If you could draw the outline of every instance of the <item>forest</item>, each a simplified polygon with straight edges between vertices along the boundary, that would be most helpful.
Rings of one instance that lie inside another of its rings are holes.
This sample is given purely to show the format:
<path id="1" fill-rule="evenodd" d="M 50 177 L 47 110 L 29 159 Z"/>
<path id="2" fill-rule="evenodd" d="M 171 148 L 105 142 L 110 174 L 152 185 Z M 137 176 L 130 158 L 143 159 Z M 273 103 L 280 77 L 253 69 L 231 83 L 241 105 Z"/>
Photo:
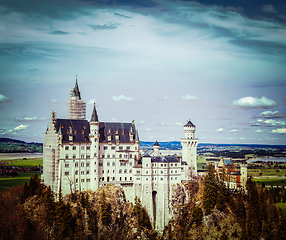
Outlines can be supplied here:
<path id="1" fill-rule="evenodd" d="M 286 190 L 282 188 L 269 188 L 257 187 L 250 177 L 245 192 L 231 193 L 215 173 L 213 167 L 209 164 L 208 171 L 203 180 L 187 181 L 183 183 L 190 194 L 189 201 L 181 206 L 173 206 L 173 217 L 161 233 L 156 231 L 139 199 L 135 198 L 134 203 L 127 202 L 122 188 L 110 184 L 102 187 L 95 192 L 91 190 L 73 193 L 65 196 L 60 195 L 56 197 L 49 188 L 41 184 L 37 174 L 31 176 L 30 181 L 21 186 L 17 186 L 0 192 L 0 239 L 7 239 L 169 239 L 286 239 L 286 217 L 281 210 L 276 207 L 275 202 L 286 202 Z"/>

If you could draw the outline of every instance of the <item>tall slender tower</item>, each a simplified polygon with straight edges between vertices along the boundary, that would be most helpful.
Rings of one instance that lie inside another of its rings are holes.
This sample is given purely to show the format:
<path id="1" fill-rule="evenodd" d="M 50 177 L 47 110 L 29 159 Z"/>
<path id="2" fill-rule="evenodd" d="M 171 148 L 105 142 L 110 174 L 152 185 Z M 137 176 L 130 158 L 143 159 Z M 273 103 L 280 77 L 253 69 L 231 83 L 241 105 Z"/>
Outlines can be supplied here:
<path id="1" fill-rule="evenodd" d="M 85 101 L 81 99 L 81 97 L 77 81 L 77 79 L 76 78 L 76 83 L 74 88 L 70 90 L 70 98 L 67 104 L 67 117 L 68 119 L 72 119 L 85 120 L 86 118 L 86 103 Z"/>
<path id="2" fill-rule="evenodd" d="M 187 173 L 188 177 L 196 176 L 197 174 L 197 163 L 196 159 L 197 153 L 197 149 L 198 139 L 194 137 L 195 129 L 195 125 L 189 120 L 184 126 L 185 138 L 181 138 L 182 150 L 182 161 L 186 162 L 188 166 Z"/>

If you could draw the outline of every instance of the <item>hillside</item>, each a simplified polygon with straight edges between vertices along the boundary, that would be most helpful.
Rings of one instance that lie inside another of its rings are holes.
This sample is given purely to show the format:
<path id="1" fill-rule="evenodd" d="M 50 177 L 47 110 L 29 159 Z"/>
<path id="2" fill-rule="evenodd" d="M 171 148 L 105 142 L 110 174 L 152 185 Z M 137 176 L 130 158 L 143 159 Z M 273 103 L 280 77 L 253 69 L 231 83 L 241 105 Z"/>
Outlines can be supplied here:
<path id="1" fill-rule="evenodd" d="M 42 153 L 43 151 L 43 145 L 42 143 L 38 143 L 30 142 L 32 143 L 27 143 L 23 141 L 13 139 L 5 138 L 0 138 L 0 153 L 10 153 L 8 152 L 14 153 L 21 152 L 38 153 Z"/>

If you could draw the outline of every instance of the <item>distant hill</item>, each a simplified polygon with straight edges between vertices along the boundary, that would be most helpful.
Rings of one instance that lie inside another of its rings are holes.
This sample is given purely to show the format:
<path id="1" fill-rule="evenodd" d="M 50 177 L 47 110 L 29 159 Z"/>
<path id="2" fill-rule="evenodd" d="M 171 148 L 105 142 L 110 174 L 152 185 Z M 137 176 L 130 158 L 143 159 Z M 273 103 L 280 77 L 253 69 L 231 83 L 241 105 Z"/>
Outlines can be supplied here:
<path id="1" fill-rule="evenodd" d="M 23 141 L 14 139 L 6 138 L 0 138 L 0 152 L 3 153 L 7 153 L 12 152 L 10 153 L 23 152 L 29 152 L 33 153 L 34 152 L 39 152 L 39 153 L 43 152 L 43 145 L 42 143 L 38 143 L 30 142 L 32 143 L 27 143 Z"/>

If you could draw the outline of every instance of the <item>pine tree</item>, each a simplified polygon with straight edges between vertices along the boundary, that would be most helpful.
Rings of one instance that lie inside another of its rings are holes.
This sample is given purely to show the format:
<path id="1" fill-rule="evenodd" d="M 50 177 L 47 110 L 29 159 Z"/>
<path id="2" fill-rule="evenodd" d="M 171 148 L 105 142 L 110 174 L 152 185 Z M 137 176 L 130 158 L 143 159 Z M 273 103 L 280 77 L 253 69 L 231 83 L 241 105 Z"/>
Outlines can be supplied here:
<path id="1" fill-rule="evenodd" d="M 211 211 L 215 206 L 217 202 L 217 187 L 215 175 L 213 166 L 211 164 L 208 166 L 208 170 L 207 174 L 204 179 L 203 198 L 203 206 L 206 215 L 210 213 Z"/>

